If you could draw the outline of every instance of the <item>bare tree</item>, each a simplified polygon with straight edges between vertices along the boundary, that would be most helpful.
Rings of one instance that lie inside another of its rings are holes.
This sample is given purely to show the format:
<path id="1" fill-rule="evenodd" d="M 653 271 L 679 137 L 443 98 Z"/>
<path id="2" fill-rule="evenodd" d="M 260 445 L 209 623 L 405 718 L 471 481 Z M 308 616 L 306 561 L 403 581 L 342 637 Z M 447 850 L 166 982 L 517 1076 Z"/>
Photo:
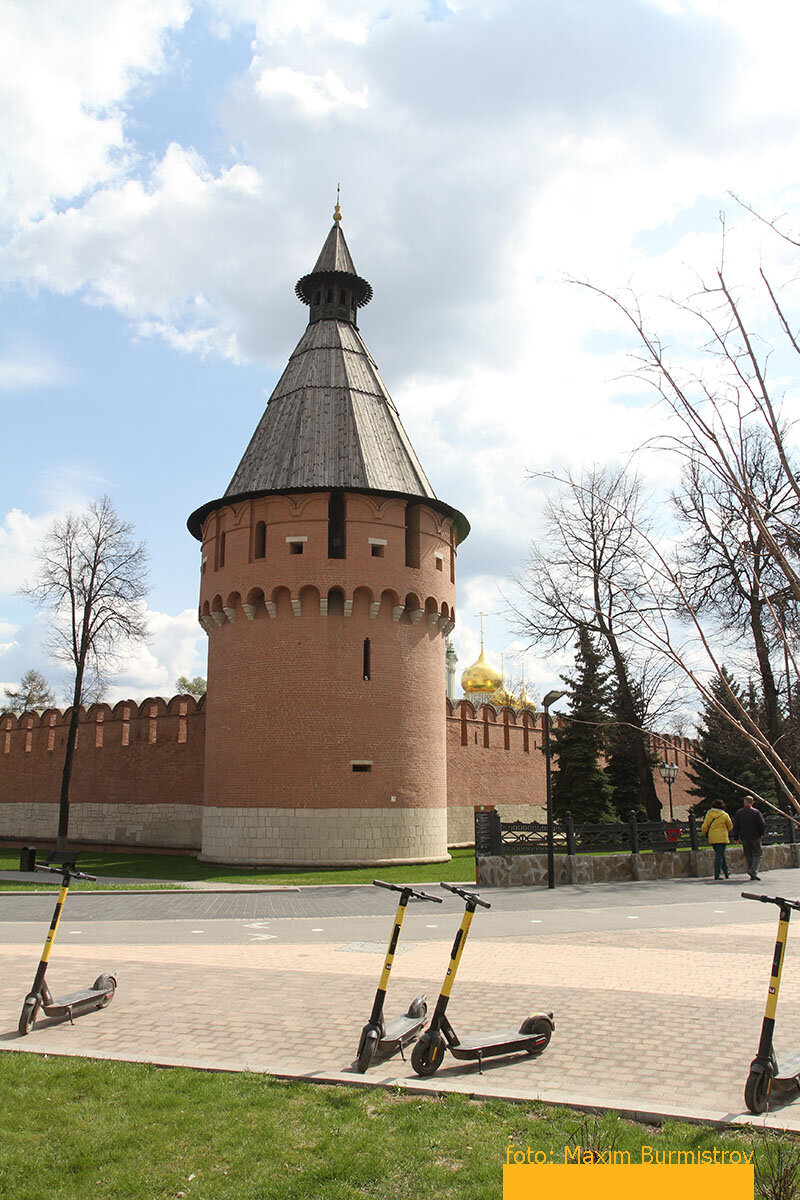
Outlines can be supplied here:
<path id="1" fill-rule="evenodd" d="M 53 692 L 44 676 L 36 669 L 31 668 L 22 674 L 18 690 L 8 688 L 4 689 L 8 710 L 18 714 L 28 711 L 43 711 L 52 705 L 55 697 Z"/>
<path id="2" fill-rule="evenodd" d="M 679 518 L 689 536 L 681 544 L 679 559 L 681 575 L 690 601 L 699 615 L 711 614 L 721 632 L 738 639 L 745 635 L 755 652 L 761 682 L 767 736 L 775 746 L 783 731 L 778 682 L 771 657 L 777 641 L 784 648 L 769 611 L 772 603 L 780 613 L 779 624 L 785 628 L 790 606 L 796 609 L 781 572 L 748 508 L 740 506 L 739 489 L 732 491 L 730 480 L 711 473 L 705 464 L 694 459 L 685 464 L 681 488 L 674 498 Z M 744 483 L 761 510 L 796 523 L 799 503 L 787 480 L 771 439 L 761 429 L 751 429 L 742 439 L 741 465 Z"/>
<path id="3" fill-rule="evenodd" d="M 615 685 L 618 717 L 631 729 L 630 747 L 635 763 L 641 801 L 650 820 L 660 820 L 661 807 L 654 785 L 648 742 L 641 729 L 647 720 L 635 680 L 636 668 L 631 666 L 629 624 L 637 606 L 632 601 L 637 596 L 642 605 L 642 548 L 640 528 L 646 526 L 638 480 L 623 469 L 593 468 L 575 476 L 569 473 L 561 480 L 558 494 L 550 497 L 544 507 L 542 536 L 535 541 L 518 584 L 525 600 L 512 608 L 516 630 L 533 646 L 548 648 L 552 652 L 561 651 L 573 642 L 581 629 L 599 638 L 609 654 Z"/>
<path id="4" fill-rule="evenodd" d="M 35 554 L 38 568 L 35 580 L 22 589 L 23 594 L 54 616 L 46 647 L 53 657 L 70 665 L 74 671 L 71 717 L 68 729 L 60 795 L 57 850 L 60 855 L 66 850 L 69 818 L 69 795 L 80 708 L 86 688 L 102 687 L 118 664 L 120 651 L 147 636 L 143 604 L 146 594 L 147 554 L 143 544 L 132 541 L 133 526 L 121 520 L 107 496 L 90 504 L 85 511 L 55 520 Z"/>
<path id="5" fill-rule="evenodd" d="M 585 283 L 613 304 L 635 330 L 641 346 L 637 374 L 655 387 L 671 415 L 672 430 L 654 443 L 680 457 L 690 474 L 739 510 L 739 527 L 769 566 L 767 573 L 747 571 L 749 615 L 756 609 L 766 643 L 781 651 L 788 680 L 798 680 L 794 616 L 800 603 L 800 479 L 792 457 L 793 431 L 782 410 L 785 377 L 776 393 L 770 381 L 770 360 L 776 343 L 784 356 L 800 357 L 800 342 L 789 310 L 796 275 L 779 288 L 762 265 L 757 274 L 773 325 L 757 334 L 749 329 L 741 292 L 726 278 L 724 258 L 712 280 L 686 301 L 676 303 L 682 320 L 695 320 L 707 365 L 702 371 L 674 363 L 661 337 L 650 329 L 637 298 L 624 299 Z M 800 813 L 800 784 L 793 761 L 759 724 L 724 679 L 717 631 L 695 589 L 696 579 L 686 579 L 669 543 L 640 528 L 643 559 L 641 575 L 651 584 L 649 594 L 627 590 L 626 596 L 638 619 L 629 626 L 636 642 L 663 655 L 688 678 L 708 706 L 739 729 L 778 782 L 783 793 Z M 753 447 L 770 448 L 769 486 L 754 486 Z M 718 550 L 735 551 L 734 534 L 723 532 Z M 677 607 L 685 617 L 684 631 L 679 637 L 672 620 Z M 710 684 L 716 679 L 727 701 L 722 705 Z M 658 594 L 671 593 L 671 604 L 665 607 Z M 790 245 L 798 241 L 775 230 Z"/>

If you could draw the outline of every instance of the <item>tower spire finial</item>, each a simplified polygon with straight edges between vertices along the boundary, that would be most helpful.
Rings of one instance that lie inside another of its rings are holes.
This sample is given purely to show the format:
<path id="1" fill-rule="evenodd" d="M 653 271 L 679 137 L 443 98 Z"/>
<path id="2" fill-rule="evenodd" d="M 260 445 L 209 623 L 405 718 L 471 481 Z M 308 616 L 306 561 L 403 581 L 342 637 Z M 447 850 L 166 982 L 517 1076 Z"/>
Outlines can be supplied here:
<path id="1" fill-rule="evenodd" d="M 340 210 L 340 184 L 337 182 L 337 195 L 335 208 L 333 216 L 333 220 L 338 223 L 343 218 Z"/>
<path id="2" fill-rule="evenodd" d="M 483 621 L 483 617 L 488 614 L 479 611 L 480 627 L 481 649 L 481 656 L 484 652 L 484 640 Z"/>

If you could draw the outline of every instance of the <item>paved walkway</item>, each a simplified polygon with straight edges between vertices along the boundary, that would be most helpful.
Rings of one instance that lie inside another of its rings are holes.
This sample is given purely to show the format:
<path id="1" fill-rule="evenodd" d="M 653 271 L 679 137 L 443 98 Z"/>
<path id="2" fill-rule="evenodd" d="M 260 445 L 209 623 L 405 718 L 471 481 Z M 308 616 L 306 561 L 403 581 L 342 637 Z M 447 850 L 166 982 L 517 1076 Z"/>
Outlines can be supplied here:
<path id="1" fill-rule="evenodd" d="M 300 892 L 76 893 L 70 897 L 49 971 L 55 992 L 90 983 L 101 970 L 115 971 L 120 991 L 109 1008 L 66 1024 L 42 1021 L 25 1040 L 15 1033 L 22 998 L 30 986 L 54 897 L 0 893 L 0 1048 L 222 1069 L 265 1071 L 275 1075 L 352 1083 L 371 1083 L 611 1108 L 640 1117 L 670 1115 L 716 1121 L 751 1121 L 800 1131 L 800 1101 L 757 1120 L 742 1112 L 742 1088 L 760 1031 L 778 910 L 740 900 L 742 881 L 689 880 L 484 892 L 494 911 L 477 913 L 448 1012 L 458 1032 L 518 1025 L 533 1010 L 553 1009 L 557 1023 L 553 1040 L 541 1058 L 504 1058 L 478 1067 L 451 1059 L 431 1080 L 422 1080 L 398 1057 L 376 1065 L 363 1077 L 352 1066 L 360 1029 L 369 1013 L 394 908 L 391 894 L 365 887 L 304 889 Z M 433 1005 L 461 909 L 449 896 L 441 906 L 410 906 L 389 992 L 388 1016 L 404 1009 L 414 996 L 426 992 Z M 778 1051 L 788 1050 L 800 1016 L 800 948 L 790 941 L 776 1036 Z M 800 872 L 784 871 L 765 875 L 762 890 L 800 895 Z M 720 1053 L 720 1031 L 728 1033 Z"/>

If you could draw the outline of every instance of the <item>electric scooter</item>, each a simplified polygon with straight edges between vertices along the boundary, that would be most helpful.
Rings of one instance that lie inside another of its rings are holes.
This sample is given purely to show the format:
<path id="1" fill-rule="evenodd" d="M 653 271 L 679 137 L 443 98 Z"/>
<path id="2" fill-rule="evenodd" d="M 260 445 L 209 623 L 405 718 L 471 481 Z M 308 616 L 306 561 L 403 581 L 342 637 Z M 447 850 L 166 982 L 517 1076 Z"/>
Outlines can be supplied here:
<path id="1" fill-rule="evenodd" d="M 548 1045 L 555 1026 L 552 1012 L 533 1014 L 524 1021 L 519 1029 L 509 1029 L 477 1035 L 462 1039 L 457 1036 L 446 1015 L 448 1002 L 476 906 L 489 909 L 491 905 L 474 893 L 443 882 L 439 885 L 464 899 L 466 903 L 463 919 L 454 941 L 446 974 L 430 1025 L 414 1047 L 411 1058 L 411 1065 L 417 1074 L 424 1077 L 433 1075 L 442 1063 L 446 1048 L 457 1059 L 478 1061 L 479 1073 L 483 1073 L 482 1066 L 484 1058 L 524 1052 L 533 1055 L 540 1055 Z"/>
<path id="2" fill-rule="evenodd" d="M 73 1018 L 95 1009 L 103 1008 L 113 999 L 117 985 L 114 975 L 104 973 L 97 978 L 91 987 L 67 995 L 59 999 L 54 998 L 50 992 L 45 978 L 50 954 L 69 888 L 72 879 L 95 881 L 96 877 L 78 871 L 73 863 L 64 862 L 60 867 L 34 863 L 34 870 L 45 870 L 62 875 L 62 883 L 40 961 L 31 990 L 25 998 L 18 1026 L 20 1035 L 26 1035 L 31 1031 L 41 1009 L 47 1017 L 68 1017 L 73 1024 Z"/>
<path id="3" fill-rule="evenodd" d="M 442 899 L 410 888 L 373 879 L 373 885 L 400 893 L 400 898 L 381 976 L 369 1020 L 362 1030 L 356 1058 L 358 1070 L 362 1073 L 366 1072 L 376 1054 L 387 1056 L 399 1052 L 404 1060 L 403 1047 L 415 1039 L 426 1023 L 427 1011 L 426 996 L 417 997 L 411 1004 L 405 1015 L 396 1017 L 386 1025 L 384 1021 L 383 1011 L 387 987 L 408 902 L 411 897 L 421 900 L 442 903 Z"/>
<path id="4" fill-rule="evenodd" d="M 767 1109 L 771 1099 L 788 1100 L 800 1093 L 800 1050 L 778 1062 L 773 1049 L 773 1038 L 778 997 L 790 919 L 792 909 L 800 911 L 800 902 L 778 897 L 741 892 L 743 898 L 777 905 L 780 909 L 778 928 L 766 1006 L 757 1054 L 751 1063 L 744 1093 L 745 1103 L 749 1111 L 755 1114 L 763 1114 Z"/>

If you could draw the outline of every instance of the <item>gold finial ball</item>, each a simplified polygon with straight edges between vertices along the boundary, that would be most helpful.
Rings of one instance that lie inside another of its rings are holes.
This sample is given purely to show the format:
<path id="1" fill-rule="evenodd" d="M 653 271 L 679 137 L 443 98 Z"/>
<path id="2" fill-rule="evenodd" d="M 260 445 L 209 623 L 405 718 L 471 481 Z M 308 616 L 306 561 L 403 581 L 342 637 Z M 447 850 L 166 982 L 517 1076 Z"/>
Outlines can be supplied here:
<path id="1" fill-rule="evenodd" d="M 333 216 L 333 221 L 337 222 L 341 221 L 342 217 L 339 204 L 337 201 L 335 208 Z"/>

